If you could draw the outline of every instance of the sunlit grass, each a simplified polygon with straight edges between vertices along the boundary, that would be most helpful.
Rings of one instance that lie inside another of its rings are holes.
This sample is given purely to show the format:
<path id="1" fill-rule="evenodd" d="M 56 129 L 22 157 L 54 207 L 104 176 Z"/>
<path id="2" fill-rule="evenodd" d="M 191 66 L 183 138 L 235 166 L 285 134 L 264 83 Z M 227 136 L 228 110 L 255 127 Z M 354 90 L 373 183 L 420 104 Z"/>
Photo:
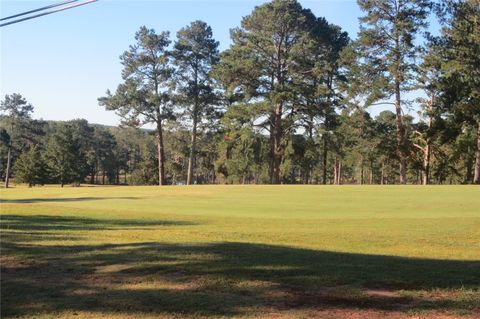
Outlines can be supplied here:
<path id="1" fill-rule="evenodd" d="M 17 188 L 1 190 L 2 238 L 2 316 L 18 315 L 25 317 L 52 316 L 99 317 L 188 317 L 315 316 L 316 311 L 326 311 L 335 316 L 336 311 L 359 311 L 371 317 L 385 310 L 372 304 L 386 304 L 391 314 L 409 315 L 403 308 L 417 309 L 422 312 L 473 316 L 479 311 L 480 265 L 480 188 L 476 186 L 341 186 L 196 186 L 192 187 L 65 187 Z M 368 295 L 368 289 L 390 290 L 387 295 Z M 53 284 L 57 281 L 63 282 L 58 288 Z"/>

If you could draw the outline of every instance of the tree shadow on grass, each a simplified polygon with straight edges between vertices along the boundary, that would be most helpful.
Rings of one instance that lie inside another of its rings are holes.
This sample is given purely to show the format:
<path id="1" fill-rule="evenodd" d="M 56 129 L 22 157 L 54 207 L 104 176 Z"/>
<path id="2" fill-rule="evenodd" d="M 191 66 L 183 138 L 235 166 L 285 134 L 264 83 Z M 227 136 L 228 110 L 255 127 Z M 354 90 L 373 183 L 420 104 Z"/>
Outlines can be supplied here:
<path id="1" fill-rule="evenodd" d="M 2 242 L 2 248 L 13 254 L 28 257 L 23 263 L 12 257 L 2 262 L 2 318 L 18 315 L 47 314 L 85 311 L 103 313 L 122 313 L 133 317 L 147 314 L 155 316 L 170 315 L 197 317 L 245 316 L 266 311 L 280 312 L 294 310 L 309 312 L 321 310 L 378 311 L 389 313 L 408 310 L 429 311 L 479 311 L 480 261 L 435 260 L 321 251 L 280 246 L 247 243 L 173 244 L 143 242 L 122 244 L 41 246 L 21 242 L 19 238 L 11 237 Z M 458 298 L 444 293 L 434 299 L 422 295 L 421 291 L 459 291 L 472 289 L 473 295 L 467 298 Z M 24 221 L 26 230 L 30 222 L 26 217 Z M 402 290 L 410 291 L 410 295 L 400 294 Z"/>
<path id="2" fill-rule="evenodd" d="M 0 199 L 0 204 L 3 203 L 7 204 L 8 203 L 37 203 L 60 202 L 74 202 L 87 201 L 110 200 L 132 200 L 141 199 L 138 197 L 75 197 L 71 198 L 37 198 L 15 199 Z"/>
<path id="3" fill-rule="evenodd" d="M 18 215 L 0 215 L 0 230 L 6 231 L 11 230 L 24 231 L 28 234 L 32 234 L 32 236 L 39 235 L 39 231 L 61 231 L 68 232 L 72 231 L 89 230 L 95 231 L 102 230 L 121 229 L 126 227 L 135 229 L 152 227 L 165 226 L 192 225 L 196 224 L 188 221 L 166 220 L 116 219 L 98 219 L 69 216 L 33 215 L 26 216 Z"/>

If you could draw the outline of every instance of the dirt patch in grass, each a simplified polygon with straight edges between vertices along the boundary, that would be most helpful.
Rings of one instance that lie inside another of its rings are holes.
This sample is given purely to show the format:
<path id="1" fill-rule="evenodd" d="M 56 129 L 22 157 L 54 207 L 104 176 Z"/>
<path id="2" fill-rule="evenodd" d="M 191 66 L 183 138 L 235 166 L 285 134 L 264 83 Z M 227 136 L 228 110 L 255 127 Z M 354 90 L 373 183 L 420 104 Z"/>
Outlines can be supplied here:
<path id="1" fill-rule="evenodd" d="M 98 318 L 122 318 L 126 317 L 151 318 L 172 318 L 176 317 L 189 318 L 316 318 L 349 319 L 362 318 L 381 319 L 388 318 L 399 319 L 410 318 L 427 319 L 480 318 L 480 309 L 463 304 L 458 292 L 440 290 L 408 294 L 403 290 L 362 288 L 346 285 L 319 287 L 292 287 L 279 281 L 256 278 L 242 280 L 212 274 L 213 268 L 202 268 L 201 272 L 171 264 L 168 268 L 142 268 L 138 273 L 131 267 L 123 267 L 118 262 L 109 264 L 102 258 L 92 258 L 90 267 L 86 267 L 85 257 L 75 256 L 63 259 L 55 258 L 49 261 L 36 261 L 14 257 L 1 256 L 2 290 L 2 318 L 38 316 L 89 318 L 88 312 L 96 311 Z"/>

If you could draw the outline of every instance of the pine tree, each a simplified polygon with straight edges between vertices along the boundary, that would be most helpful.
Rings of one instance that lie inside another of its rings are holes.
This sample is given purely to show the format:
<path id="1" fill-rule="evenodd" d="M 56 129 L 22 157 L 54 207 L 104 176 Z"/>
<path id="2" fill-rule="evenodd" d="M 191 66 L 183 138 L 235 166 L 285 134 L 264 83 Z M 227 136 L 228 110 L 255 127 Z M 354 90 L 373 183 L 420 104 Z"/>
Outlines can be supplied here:
<path id="1" fill-rule="evenodd" d="M 5 114 L 8 120 L 7 128 L 9 137 L 9 141 L 7 155 L 7 163 L 5 171 L 5 188 L 9 188 L 9 180 L 11 172 L 11 167 L 13 162 L 12 157 L 12 151 L 14 151 L 13 143 L 19 139 L 19 130 L 29 122 L 31 118 L 31 114 L 33 111 L 33 106 L 27 102 L 27 100 L 19 94 L 13 93 L 14 94 L 4 96 L 6 98 L 0 102 L 0 111 Z"/>
<path id="2" fill-rule="evenodd" d="M 174 44 L 174 48 L 172 54 L 173 58 L 173 62 L 176 67 L 176 79 L 177 94 L 176 101 L 181 109 L 181 113 L 187 116 L 188 120 L 191 124 L 191 137 L 187 177 L 187 185 L 192 184 L 195 165 L 195 160 L 197 149 L 197 134 L 198 126 L 205 117 L 214 113 L 214 106 L 216 99 L 214 92 L 214 88 L 210 72 L 212 68 L 218 61 L 218 42 L 214 40 L 211 27 L 202 21 L 194 21 L 188 26 L 181 29 L 177 34 L 177 39 Z"/>
<path id="3" fill-rule="evenodd" d="M 45 164 L 37 146 L 33 146 L 27 151 L 22 153 L 17 160 L 14 167 L 15 182 L 26 183 L 31 187 L 37 185 L 43 185 L 46 181 L 46 171 Z"/>
<path id="4" fill-rule="evenodd" d="M 172 109 L 170 89 L 172 72 L 169 62 L 169 54 L 167 50 L 170 41 L 168 32 L 163 32 L 156 34 L 154 30 L 143 26 L 135 35 L 136 43 L 129 48 L 120 58 L 123 66 L 122 76 L 125 82 L 119 85 L 114 95 L 107 91 L 107 96 L 99 98 L 99 104 L 105 106 L 107 110 L 115 110 L 123 120 L 124 124 L 136 127 L 151 123 L 155 124 L 157 141 L 158 172 L 159 176 L 158 181 L 159 185 L 165 185 L 165 154 L 163 136 L 163 122 L 172 117 Z"/>
<path id="5" fill-rule="evenodd" d="M 88 171 L 87 169 L 86 156 L 81 151 L 81 143 L 79 139 L 75 137 L 73 126 L 67 122 L 68 123 L 59 123 L 52 134 L 49 137 L 45 150 L 45 162 L 50 176 L 56 181 L 60 183 L 62 187 L 67 183 L 82 183 Z"/>
<path id="6" fill-rule="evenodd" d="M 406 183 L 407 140 L 403 118 L 403 108 L 404 102 L 401 95 L 412 88 L 412 82 L 415 66 L 415 58 L 418 52 L 418 47 L 415 43 L 415 36 L 426 28 L 429 9 L 431 5 L 430 0 L 357 0 L 360 9 L 367 14 L 360 19 L 361 24 L 358 43 L 360 47 L 361 61 L 367 67 L 369 76 L 374 79 L 372 86 L 372 92 L 376 97 L 369 99 L 385 102 L 393 96 L 396 116 L 396 127 L 397 153 L 399 161 L 399 180 L 401 184 Z"/>
<path id="7" fill-rule="evenodd" d="M 454 116 L 456 121 L 465 125 L 474 127 L 477 132 L 477 146 L 475 152 L 474 178 L 472 182 L 480 184 L 480 62 L 480 0 L 466 0 L 464 1 L 446 1 L 447 9 L 445 25 L 442 31 L 442 37 L 444 44 L 442 69 L 445 75 L 442 82 L 442 97 L 443 103 L 449 112 Z"/>
<path id="8" fill-rule="evenodd" d="M 225 84 L 228 96 L 234 92 L 235 99 L 242 99 L 242 103 L 249 103 L 254 110 L 258 125 L 270 134 L 270 160 L 269 167 L 270 183 L 277 184 L 281 182 L 281 175 L 280 168 L 288 138 L 285 137 L 292 132 L 295 124 L 297 109 L 295 94 L 294 75 L 297 70 L 295 65 L 301 60 L 302 50 L 309 42 L 309 32 L 312 28 L 315 18 L 310 10 L 303 9 L 296 0 L 275 0 L 255 8 L 251 14 L 243 18 L 241 27 L 231 30 L 232 46 L 222 56 L 221 70 L 218 71 L 219 77 Z"/>
<path id="9" fill-rule="evenodd" d="M 441 51 L 436 40 L 432 39 L 429 43 L 422 56 L 423 61 L 417 70 L 417 78 L 418 88 L 422 90 L 425 96 L 416 99 L 420 106 L 419 114 L 426 125 L 418 125 L 419 129 L 415 130 L 412 138 L 414 147 L 421 151 L 423 159 L 422 164 L 423 175 L 422 184 L 425 185 L 430 184 L 432 150 L 435 137 L 439 133 L 436 129 L 436 125 L 442 113 L 438 99 L 440 92 L 441 66 Z"/>

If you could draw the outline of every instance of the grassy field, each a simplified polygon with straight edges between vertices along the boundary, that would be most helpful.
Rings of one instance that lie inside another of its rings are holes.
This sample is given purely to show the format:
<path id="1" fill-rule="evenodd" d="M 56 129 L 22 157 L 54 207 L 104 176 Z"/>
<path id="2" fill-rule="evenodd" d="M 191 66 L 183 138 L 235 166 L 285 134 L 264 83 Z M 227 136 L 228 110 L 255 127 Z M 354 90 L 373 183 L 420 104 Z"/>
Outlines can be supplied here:
<path id="1" fill-rule="evenodd" d="M 1 189 L 1 318 L 359 318 L 480 318 L 480 188 L 476 186 L 363 186 L 196 186 L 192 187 L 54 187 Z"/>

